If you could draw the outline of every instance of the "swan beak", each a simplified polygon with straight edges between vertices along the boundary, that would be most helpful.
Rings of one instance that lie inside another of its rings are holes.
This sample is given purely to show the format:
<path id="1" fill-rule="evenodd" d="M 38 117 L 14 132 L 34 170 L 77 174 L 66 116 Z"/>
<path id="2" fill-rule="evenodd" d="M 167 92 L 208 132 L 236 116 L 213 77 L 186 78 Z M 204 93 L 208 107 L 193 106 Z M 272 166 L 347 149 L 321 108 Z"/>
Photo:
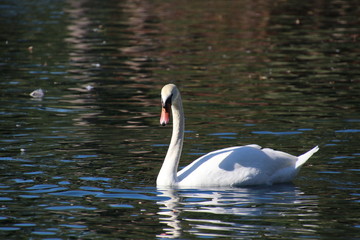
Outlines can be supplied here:
<path id="1" fill-rule="evenodd" d="M 165 104 L 162 108 L 160 120 L 160 124 L 163 126 L 167 125 L 169 123 L 170 119 L 171 104 L 169 103 L 165 103 Z"/>

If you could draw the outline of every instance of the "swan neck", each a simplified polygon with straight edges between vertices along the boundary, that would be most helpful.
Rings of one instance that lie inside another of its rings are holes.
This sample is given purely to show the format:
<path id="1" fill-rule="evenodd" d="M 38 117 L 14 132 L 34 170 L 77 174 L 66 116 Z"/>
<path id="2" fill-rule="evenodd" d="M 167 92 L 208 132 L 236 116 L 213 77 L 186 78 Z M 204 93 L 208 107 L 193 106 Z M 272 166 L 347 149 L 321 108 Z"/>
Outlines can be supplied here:
<path id="1" fill-rule="evenodd" d="M 181 155 L 183 145 L 184 133 L 184 116 L 182 104 L 180 96 L 179 96 L 177 101 L 173 103 L 172 108 L 173 122 L 172 135 L 169 147 L 164 161 L 161 169 L 158 176 L 157 181 L 157 186 L 172 186 L 176 185 L 178 181 L 177 176 L 177 171 L 179 162 Z"/>

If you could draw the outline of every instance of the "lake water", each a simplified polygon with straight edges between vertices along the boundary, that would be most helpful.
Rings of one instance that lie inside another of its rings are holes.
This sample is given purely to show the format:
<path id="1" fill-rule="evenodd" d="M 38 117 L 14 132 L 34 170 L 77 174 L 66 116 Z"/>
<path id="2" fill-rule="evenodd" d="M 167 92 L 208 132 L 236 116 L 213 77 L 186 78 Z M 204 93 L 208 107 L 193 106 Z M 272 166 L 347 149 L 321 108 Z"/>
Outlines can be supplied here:
<path id="1" fill-rule="evenodd" d="M 359 3 L 353 0 L 305 1 L 294 0 L 286 1 L 175 1 L 135 1 L 82 0 L 78 1 L 10 0 L 0 2 L 0 102 L 0 151 L 0 239 L 161 239 L 166 238 L 189 239 L 203 238 L 214 239 L 360 239 L 360 132 Z M 171 127 L 159 127 L 160 87 L 169 82 L 176 83 L 182 92 L 186 117 L 186 137 L 180 166 L 184 166 L 202 154 L 224 147 L 254 143 L 298 155 L 319 144 L 320 149 L 303 168 L 293 183 L 258 187 L 223 189 L 156 189 L 155 180 L 170 141 Z M 44 91 L 44 97 L 30 97 L 30 93 L 38 88 Z"/>

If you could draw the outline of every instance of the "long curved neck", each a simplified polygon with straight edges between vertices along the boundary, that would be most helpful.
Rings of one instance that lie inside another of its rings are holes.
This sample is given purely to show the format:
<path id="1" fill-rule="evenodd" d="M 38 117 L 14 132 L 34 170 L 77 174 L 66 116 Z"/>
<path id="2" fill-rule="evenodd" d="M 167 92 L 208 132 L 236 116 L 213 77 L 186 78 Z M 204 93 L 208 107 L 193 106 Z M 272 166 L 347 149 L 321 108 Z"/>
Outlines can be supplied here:
<path id="1" fill-rule="evenodd" d="M 167 153 L 160 171 L 157 178 L 157 186 L 171 186 L 175 185 L 178 181 L 177 176 L 177 171 L 183 145 L 184 133 L 184 116 L 182 104 L 181 97 L 179 96 L 177 101 L 172 105 L 173 125 L 172 135 L 169 147 Z"/>

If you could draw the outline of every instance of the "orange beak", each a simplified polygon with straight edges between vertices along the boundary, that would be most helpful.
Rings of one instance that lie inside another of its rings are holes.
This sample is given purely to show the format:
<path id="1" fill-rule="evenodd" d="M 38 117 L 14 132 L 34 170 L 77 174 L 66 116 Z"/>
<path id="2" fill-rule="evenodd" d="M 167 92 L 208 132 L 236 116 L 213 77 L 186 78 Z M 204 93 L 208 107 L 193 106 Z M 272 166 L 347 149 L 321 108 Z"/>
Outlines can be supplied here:
<path id="1" fill-rule="evenodd" d="M 171 104 L 169 103 L 165 103 L 165 104 L 162 108 L 160 120 L 160 124 L 163 126 L 164 126 L 168 124 L 170 120 Z"/>

